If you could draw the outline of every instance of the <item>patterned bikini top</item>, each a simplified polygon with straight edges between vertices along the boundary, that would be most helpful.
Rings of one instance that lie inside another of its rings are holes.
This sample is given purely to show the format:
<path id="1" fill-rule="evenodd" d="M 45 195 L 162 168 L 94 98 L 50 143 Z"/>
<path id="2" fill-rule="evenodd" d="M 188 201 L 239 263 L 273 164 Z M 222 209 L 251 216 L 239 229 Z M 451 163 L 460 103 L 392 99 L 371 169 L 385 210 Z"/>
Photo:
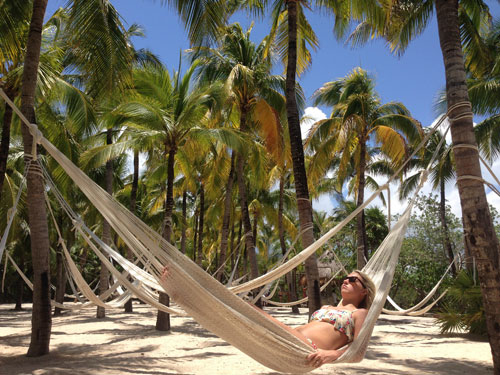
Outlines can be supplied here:
<path id="1" fill-rule="evenodd" d="M 333 325 L 335 329 L 343 333 L 347 336 L 349 342 L 353 341 L 354 333 L 354 323 L 353 314 L 357 309 L 352 311 L 346 310 L 329 309 L 325 308 L 321 308 L 313 313 L 310 320 L 320 321 L 329 323 Z"/>

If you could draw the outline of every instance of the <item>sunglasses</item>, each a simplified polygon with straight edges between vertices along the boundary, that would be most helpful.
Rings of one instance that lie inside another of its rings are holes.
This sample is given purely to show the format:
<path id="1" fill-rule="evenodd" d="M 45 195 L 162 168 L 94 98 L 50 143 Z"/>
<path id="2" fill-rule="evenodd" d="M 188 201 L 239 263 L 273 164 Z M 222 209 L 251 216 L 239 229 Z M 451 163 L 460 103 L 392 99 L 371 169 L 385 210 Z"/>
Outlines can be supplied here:
<path id="1" fill-rule="evenodd" d="M 355 276 L 348 276 L 344 278 L 343 281 L 348 280 L 350 284 L 351 283 L 356 283 L 354 282 L 359 281 L 362 286 L 366 289 L 366 287 L 362 280 L 359 277 Z"/>

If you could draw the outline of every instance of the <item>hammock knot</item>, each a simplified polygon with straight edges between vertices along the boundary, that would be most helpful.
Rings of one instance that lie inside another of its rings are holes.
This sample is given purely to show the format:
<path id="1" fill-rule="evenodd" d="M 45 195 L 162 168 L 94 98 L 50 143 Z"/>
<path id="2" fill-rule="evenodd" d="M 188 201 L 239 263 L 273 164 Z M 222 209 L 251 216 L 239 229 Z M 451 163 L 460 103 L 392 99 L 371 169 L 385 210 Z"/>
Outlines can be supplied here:
<path id="1" fill-rule="evenodd" d="M 81 217 L 77 217 L 77 218 L 72 219 L 72 223 L 75 230 L 80 230 L 83 225 L 83 221 Z"/>
<path id="2" fill-rule="evenodd" d="M 36 124 L 32 123 L 29 126 L 29 130 L 33 138 L 32 150 L 32 154 L 33 160 L 37 160 L 37 153 L 36 149 L 38 144 L 40 144 L 43 137 L 43 135 Z"/>

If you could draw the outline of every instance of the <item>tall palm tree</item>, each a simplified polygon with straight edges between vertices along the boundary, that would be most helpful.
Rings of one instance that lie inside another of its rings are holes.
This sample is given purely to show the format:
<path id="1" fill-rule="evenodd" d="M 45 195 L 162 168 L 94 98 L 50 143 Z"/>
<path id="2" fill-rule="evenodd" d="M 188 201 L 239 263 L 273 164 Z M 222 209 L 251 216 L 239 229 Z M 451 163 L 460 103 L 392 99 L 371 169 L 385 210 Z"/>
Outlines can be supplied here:
<path id="1" fill-rule="evenodd" d="M 26 166 L 29 170 L 27 178 L 27 187 L 28 195 L 27 199 L 31 241 L 33 272 L 33 290 L 32 333 L 27 356 L 40 356 L 48 353 L 51 330 L 51 304 L 50 299 L 49 240 L 46 214 L 43 179 L 37 171 L 36 163 L 31 155 L 33 138 L 26 127 L 22 125 L 22 129 Z M 35 114 L 34 107 L 37 78 L 42 38 L 43 20 L 48 0 L 34 0 L 29 32 L 27 41 L 21 92 L 21 111 L 31 124 L 35 122 Z"/>
<path id="2" fill-rule="evenodd" d="M 366 170 L 372 156 L 368 150 L 368 146 L 370 142 L 380 145 L 380 151 L 390 159 L 394 165 L 400 164 L 406 156 L 407 145 L 420 139 L 420 125 L 412 119 L 408 110 L 400 103 L 393 102 L 382 104 L 374 88 L 374 81 L 363 69 L 356 68 L 344 78 L 324 84 L 315 94 L 315 104 L 326 104 L 333 107 L 332 113 L 329 119 L 318 122 L 311 130 L 311 136 L 313 140 L 317 137 L 316 155 L 319 162 L 328 160 L 328 155 L 339 155 L 339 162 L 337 173 L 337 178 L 340 187 L 350 176 L 350 164 L 353 163 L 355 176 L 355 195 L 358 208 L 363 204 L 366 181 Z M 357 265 L 360 269 L 365 265 L 368 258 L 365 217 L 363 209 L 357 216 Z"/>
<path id="3" fill-rule="evenodd" d="M 280 132 L 280 123 L 274 109 L 282 104 L 282 98 L 278 92 L 283 81 L 281 77 L 270 74 L 271 64 L 270 56 L 265 56 L 267 41 L 265 40 L 256 46 L 250 39 L 250 30 L 244 32 L 239 24 L 234 24 L 226 27 L 219 49 L 201 48 L 196 49 L 196 54 L 203 62 L 200 73 L 204 80 L 211 82 L 221 80 L 226 82 L 225 87 L 232 105 L 239 115 L 239 129 L 245 133 L 251 133 L 256 127 L 267 128 L 267 136 L 265 142 L 274 144 L 278 142 L 277 136 Z M 235 167 L 240 199 L 240 204 L 245 234 L 245 240 L 251 268 L 251 278 L 255 278 L 259 275 L 255 248 L 255 242 L 248 207 L 248 195 L 244 170 L 246 155 L 240 152 L 236 159 Z"/>
<path id="4" fill-rule="evenodd" d="M 174 203 L 173 191 L 175 176 L 174 169 L 177 152 L 189 138 L 194 137 L 201 143 L 206 143 L 215 137 L 230 143 L 234 147 L 239 148 L 238 142 L 224 129 L 202 129 L 201 126 L 210 108 L 214 108 L 219 99 L 220 87 L 216 85 L 209 87 L 193 87 L 193 73 L 199 62 L 194 62 L 182 77 L 178 71 L 171 75 L 164 66 L 156 64 L 146 64 L 134 70 L 134 92 L 126 102 L 118 107 L 115 112 L 128 120 L 128 126 L 136 129 L 135 142 L 150 147 L 149 158 L 160 158 L 167 161 L 166 176 L 166 190 L 164 202 L 163 237 L 170 243 L 173 231 L 172 218 Z M 169 319 L 167 314 L 158 312 L 157 329 L 162 330 L 169 330 Z M 168 303 L 168 296 L 162 294 L 162 303 Z"/>
<path id="5" fill-rule="evenodd" d="M 388 39 L 393 50 L 403 52 L 412 39 L 423 31 L 427 25 L 431 14 L 435 10 L 438 24 L 439 38 L 445 70 L 446 86 L 446 94 L 449 116 L 452 120 L 451 132 L 453 144 L 453 152 L 456 165 L 457 181 L 461 204 L 466 246 L 475 257 L 483 296 L 484 308 L 489 339 L 492 350 L 495 373 L 500 374 L 500 316 L 497 312 L 500 298 L 500 244 L 494 229 L 484 187 L 482 183 L 478 149 L 473 127 L 467 83 L 467 77 L 461 37 L 467 38 L 471 36 L 470 30 L 478 30 L 488 11 L 488 7 L 483 1 L 443 0 L 423 1 L 389 1 L 380 9 L 380 2 L 370 1 L 365 4 L 366 14 L 365 35 L 379 35 Z M 464 18 L 470 21 L 466 26 Z"/>

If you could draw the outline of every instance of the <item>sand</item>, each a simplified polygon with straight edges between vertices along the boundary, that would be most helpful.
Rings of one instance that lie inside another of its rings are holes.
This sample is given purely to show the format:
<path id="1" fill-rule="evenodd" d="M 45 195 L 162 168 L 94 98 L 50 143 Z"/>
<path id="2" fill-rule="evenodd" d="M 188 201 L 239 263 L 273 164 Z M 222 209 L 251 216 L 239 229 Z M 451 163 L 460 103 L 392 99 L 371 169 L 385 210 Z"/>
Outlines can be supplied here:
<path id="1" fill-rule="evenodd" d="M 156 311 L 148 306 L 134 302 L 134 314 L 125 313 L 121 310 L 107 310 L 106 319 L 95 319 L 95 309 L 67 313 L 53 319 L 50 355 L 34 358 L 26 357 L 31 335 L 31 309 L 28 304 L 22 312 L 12 311 L 13 305 L 0 305 L 0 375 L 43 374 L 95 374 L 104 375 L 127 374 L 161 375 L 174 374 L 276 374 L 201 327 L 190 318 L 171 316 L 172 331 L 168 333 L 155 331 Z M 357 364 L 326 365 L 312 371 L 312 374 L 472 374 L 493 374 L 491 351 L 487 340 L 460 333 L 441 335 L 432 317 L 398 317 L 381 315 L 375 328 L 365 359 Z M 292 315 L 289 308 L 266 308 L 272 315 L 292 326 L 304 324 L 307 319 L 307 309 L 301 309 L 301 315 Z"/>

